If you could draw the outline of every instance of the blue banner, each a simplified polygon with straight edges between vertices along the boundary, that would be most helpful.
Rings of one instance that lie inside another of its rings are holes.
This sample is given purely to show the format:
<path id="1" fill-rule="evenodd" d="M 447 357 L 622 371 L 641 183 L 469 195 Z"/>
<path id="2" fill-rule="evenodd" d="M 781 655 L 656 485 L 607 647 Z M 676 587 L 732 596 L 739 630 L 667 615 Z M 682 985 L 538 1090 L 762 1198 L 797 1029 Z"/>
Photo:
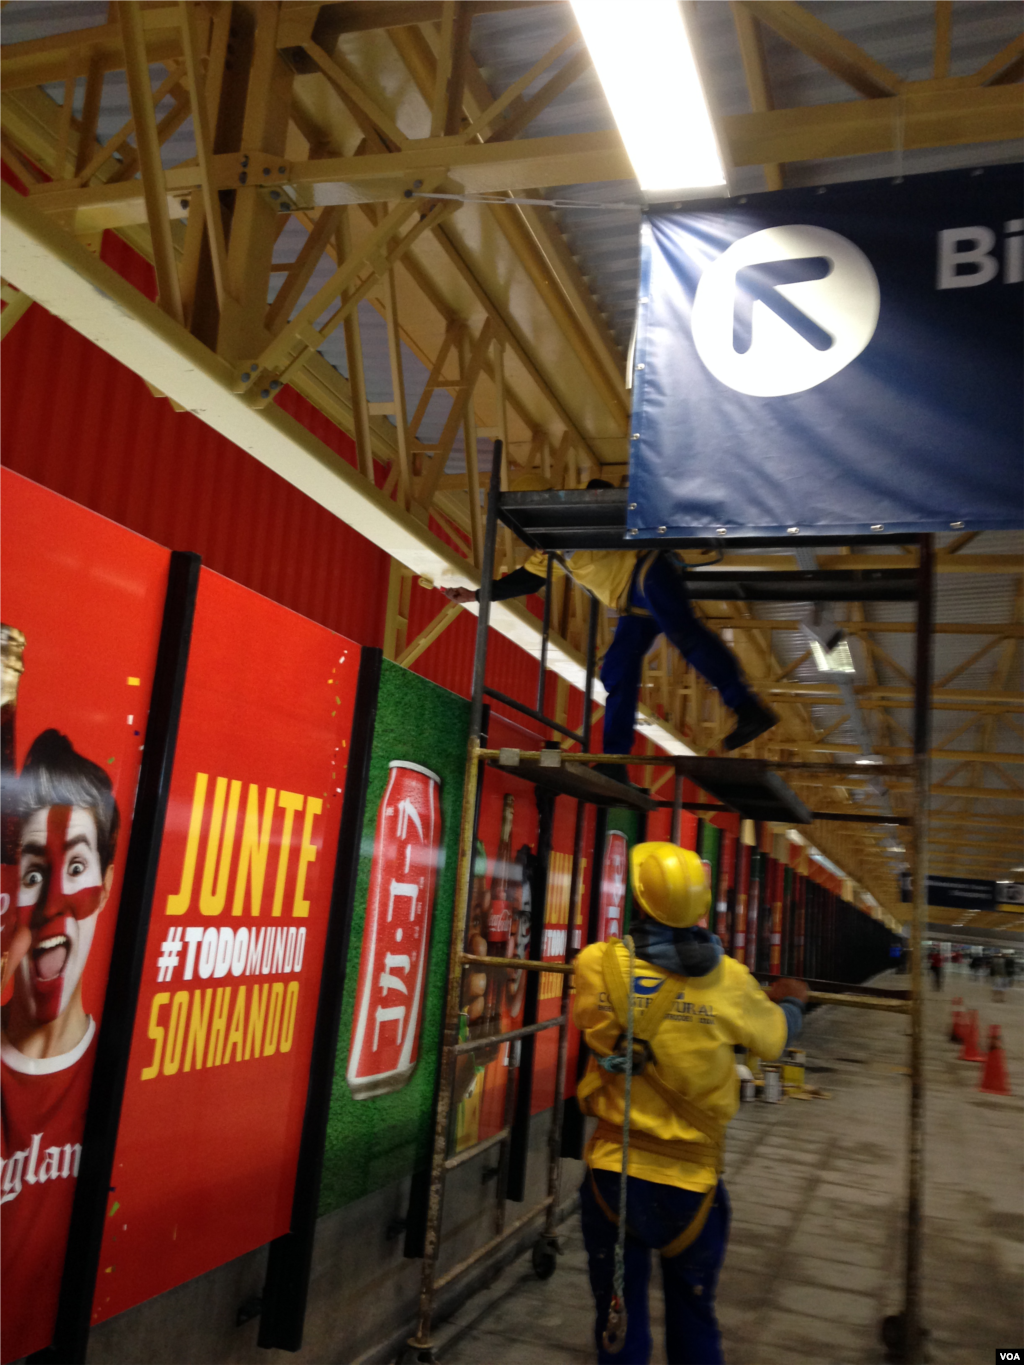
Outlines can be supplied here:
<path id="1" fill-rule="evenodd" d="M 704 202 L 645 216 L 633 383 L 629 534 L 637 538 L 923 532 L 1024 526 L 1024 316 L 1024 171 L 1017 165 L 810 188 Z"/>

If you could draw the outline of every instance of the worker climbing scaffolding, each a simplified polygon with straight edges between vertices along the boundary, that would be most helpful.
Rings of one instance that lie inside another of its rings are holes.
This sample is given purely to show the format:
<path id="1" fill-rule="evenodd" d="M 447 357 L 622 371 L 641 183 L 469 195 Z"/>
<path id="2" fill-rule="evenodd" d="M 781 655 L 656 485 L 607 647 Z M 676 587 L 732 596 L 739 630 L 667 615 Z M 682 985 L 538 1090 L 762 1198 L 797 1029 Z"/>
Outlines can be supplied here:
<path id="1" fill-rule="evenodd" d="M 602 748 L 611 755 L 631 752 L 643 658 L 662 632 L 688 662 L 720 693 L 724 702 L 736 714 L 737 724 L 722 742 L 729 752 L 748 744 L 775 725 L 779 718 L 753 694 L 733 653 L 694 613 L 688 598 L 682 569 L 670 554 L 660 551 L 596 551 L 568 551 L 555 557 L 557 565 L 606 606 L 620 612 L 615 635 L 602 663 L 601 678 L 607 691 Z M 538 550 L 518 568 L 492 584 L 491 600 L 503 601 L 541 591 L 547 581 L 547 554 Z M 479 599 L 479 590 L 453 586 L 443 590 L 450 601 L 462 603 Z M 613 488 L 607 480 L 591 479 L 586 488 L 591 491 Z M 535 492 L 537 477 L 524 476 Z M 514 486 L 517 491 L 525 485 L 522 479 Z"/>
<path id="2" fill-rule="evenodd" d="M 739 1103 L 733 1046 L 742 1045 L 769 1061 L 779 1056 L 800 1030 L 808 990 L 803 982 L 780 978 L 766 995 L 745 967 L 723 954 L 718 938 L 698 924 L 710 906 L 710 893 L 698 854 L 669 843 L 640 843 L 631 850 L 630 867 L 637 922 L 626 940 L 591 944 L 577 957 L 575 1018 L 593 1055 L 578 1091 L 581 1108 L 599 1121 L 585 1152 L 588 1172 L 581 1188 L 582 1222 L 596 1307 L 595 1335 L 599 1362 L 647 1362 L 652 1348 L 646 1301 L 652 1249 L 660 1253 L 665 1294 L 667 1359 L 674 1365 L 715 1365 L 723 1359 L 713 1300 L 729 1231 L 729 1200 L 722 1178 L 725 1130 Z"/>

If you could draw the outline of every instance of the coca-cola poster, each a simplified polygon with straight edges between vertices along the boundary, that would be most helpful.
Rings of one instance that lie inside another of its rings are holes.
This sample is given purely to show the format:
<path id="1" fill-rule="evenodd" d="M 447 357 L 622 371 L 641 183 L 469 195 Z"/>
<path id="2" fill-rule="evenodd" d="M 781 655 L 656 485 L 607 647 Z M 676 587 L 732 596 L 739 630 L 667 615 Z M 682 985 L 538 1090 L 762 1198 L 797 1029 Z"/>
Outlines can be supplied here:
<path id="1" fill-rule="evenodd" d="M 94 1300 L 93 1321 L 99 1321 L 272 1240 L 290 1225 L 359 668 L 360 646 L 206 569 L 201 570 L 180 722 Z"/>
<path id="2" fill-rule="evenodd" d="M 320 1210 L 324 1213 L 407 1176 L 427 1163 L 433 1138 L 432 1111 L 438 1049 L 444 1011 L 469 718 L 469 702 L 401 667 L 384 660 L 378 696 L 321 1187 Z"/>
<path id="3" fill-rule="evenodd" d="M 618 830 L 606 830 L 601 875 L 598 928 L 597 937 L 600 942 L 623 937 L 626 896 L 629 879 L 628 858 L 629 848 L 625 833 Z"/>
<path id="4" fill-rule="evenodd" d="M 0 473 L 4 512 L 1 615 L 4 625 L 4 857 L 2 899 L 5 976 L 0 1065 L 3 1170 L 1 1199 L 3 1361 L 46 1347 L 51 1338 L 121 888 L 163 610 L 169 558 L 168 551 L 6 469 Z"/>
<path id="5" fill-rule="evenodd" d="M 541 934 L 540 957 L 563 962 L 569 947 L 577 951 L 585 942 L 585 912 L 589 890 L 594 810 L 586 807 L 581 871 L 574 906 L 570 900 L 576 802 L 563 796 L 556 799 L 546 877 L 538 862 L 539 826 L 535 786 L 507 770 L 488 768 L 484 773 L 478 829 L 478 847 L 467 936 L 467 949 L 505 957 L 528 957 L 533 934 Z M 456 1144 L 461 1150 L 491 1136 L 503 1127 L 510 1065 L 515 1070 L 521 1050 L 516 1043 L 498 1045 L 461 1059 L 456 1075 Z M 463 983 L 463 1030 L 468 1037 L 520 1028 L 527 973 L 511 968 L 503 972 L 466 972 Z M 536 1037 L 531 1112 L 540 1113 L 553 1103 L 557 1052 L 557 1029 Z M 499 716 L 492 716 L 487 741 L 492 747 L 538 748 L 544 741 L 537 733 Z M 563 976 L 540 974 L 537 1021 L 557 1017 L 561 1001 Z M 570 1028 L 567 1091 L 572 1093 L 578 1037 Z M 537 904 L 543 891 L 544 911 L 542 922 Z M 507 839 L 504 835 L 509 811 L 513 815 Z M 500 920 L 494 909 L 496 902 L 504 908 Z"/>

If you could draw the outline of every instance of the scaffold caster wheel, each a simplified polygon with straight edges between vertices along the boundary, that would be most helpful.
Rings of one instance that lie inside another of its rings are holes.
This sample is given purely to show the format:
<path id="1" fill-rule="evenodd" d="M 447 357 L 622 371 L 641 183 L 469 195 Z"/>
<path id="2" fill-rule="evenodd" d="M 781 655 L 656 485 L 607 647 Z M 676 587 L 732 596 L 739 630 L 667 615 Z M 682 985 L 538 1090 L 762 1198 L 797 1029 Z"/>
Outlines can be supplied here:
<path id="1" fill-rule="evenodd" d="M 398 1358 L 397 1365 L 438 1365 L 437 1358 L 433 1348 L 429 1346 L 418 1346 L 409 1342 L 403 1349 Z"/>
<path id="2" fill-rule="evenodd" d="M 538 1279 L 547 1281 L 554 1273 L 557 1266 L 557 1257 L 560 1252 L 560 1248 L 557 1237 L 542 1237 L 533 1245 L 532 1256 L 532 1267 Z"/>
<path id="3" fill-rule="evenodd" d="M 881 1337 L 886 1350 L 885 1360 L 890 1365 L 904 1365 L 911 1360 L 910 1345 L 907 1339 L 905 1314 L 901 1312 L 884 1318 L 881 1327 Z M 920 1359 L 928 1363 L 932 1358 L 928 1348 L 929 1329 L 921 1328 L 921 1346 Z"/>

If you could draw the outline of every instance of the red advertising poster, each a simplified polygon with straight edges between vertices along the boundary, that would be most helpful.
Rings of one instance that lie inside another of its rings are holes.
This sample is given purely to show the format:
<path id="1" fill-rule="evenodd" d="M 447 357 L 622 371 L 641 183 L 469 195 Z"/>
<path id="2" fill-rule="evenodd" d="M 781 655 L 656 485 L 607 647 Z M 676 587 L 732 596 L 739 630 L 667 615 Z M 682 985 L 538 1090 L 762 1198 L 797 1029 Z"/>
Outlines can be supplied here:
<path id="1" fill-rule="evenodd" d="M 541 933 L 541 958 L 563 961 L 570 933 L 574 948 L 582 946 L 589 881 L 588 856 L 584 855 L 574 912 L 570 913 L 571 875 L 576 803 L 565 796 L 556 800 L 543 925 L 535 921 L 532 886 L 536 883 L 538 822 L 535 787 L 509 771 L 486 768 L 478 829 L 478 844 L 466 950 L 492 956 L 528 957 L 532 934 Z M 516 1043 L 474 1054 L 472 1073 L 466 1061 L 456 1079 L 458 1149 L 463 1149 L 493 1135 L 504 1126 L 507 1067 L 516 1063 L 520 1050 Z M 511 969 L 506 973 L 467 972 L 464 988 L 464 1030 L 468 1036 L 509 1031 L 522 1025 L 527 973 Z M 553 1103 L 557 1049 L 557 1029 L 537 1036 L 531 1110 L 539 1113 Z M 544 742 L 536 734 L 499 717 L 492 717 L 487 743 L 498 747 L 537 748 Z M 563 977 L 551 974 L 539 978 L 538 1021 L 558 1016 Z M 593 808 L 587 808 L 583 848 L 589 851 L 593 838 Z M 578 1040 L 571 1028 L 567 1077 L 575 1076 L 574 1058 Z"/>
<path id="2" fill-rule="evenodd" d="M 575 951 L 585 945 L 586 920 L 585 909 L 589 902 L 591 851 L 593 847 L 594 806 L 585 806 L 583 849 L 575 905 L 570 909 L 572 860 L 576 817 L 576 801 L 561 796 L 556 804 L 553 834 L 553 845 L 548 876 L 545 930 L 542 958 L 564 961 L 567 937 Z M 539 1035 L 536 1044 L 534 1085 L 531 1106 L 531 1113 L 542 1112 L 554 1102 L 558 1032 L 552 1028 Z M 562 975 L 541 975 L 538 1016 L 540 1020 L 557 1017 L 560 1008 L 563 982 Z M 573 1094 L 579 1038 L 575 1025 L 569 1026 L 566 1079 L 566 1095 Z M 569 1014 L 571 1020 L 572 998 L 570 994 Z"/>
<path id="3" fill-rule="evenodd" d="M 289 1228 L 351 731 L 360 647 L 210 571 L 201 572 L 179 732 L 92 1316 L 97 1322 L 271 1240 Z"/>
<path id="4" fill-rule="evenodd" d="M 601 876 L 598 929 L 598 940 L 603 941 L 622 936 L 626 896 L 628 884 L 628 842 L 624 833 L 610 829 L 606 834 Z"/>
<path id="5" fill-rule="evenodd" d="M 2 618 L 4 625 L 3 729 L 4 881 L 2 896 L 5 977 L 0 1073 L 2 1096 L 2 1359 L 7 1362 L 48 1345 L 51 1340 L 123 873 L 167 585 L 168 551 L 8 470 L 3 470 Z"/>
<path id="6" fill-rule="evenodd" d="M 426 971 L 441 841 L 440 779 L 434 772 L 407 760 L 393 760 L 378 814 L 360 968 L 354 1027 L 346 1078 L 355 1099 L 367 1099 L 399 1089 L 409 1080 L 418 1059 Z"/>

